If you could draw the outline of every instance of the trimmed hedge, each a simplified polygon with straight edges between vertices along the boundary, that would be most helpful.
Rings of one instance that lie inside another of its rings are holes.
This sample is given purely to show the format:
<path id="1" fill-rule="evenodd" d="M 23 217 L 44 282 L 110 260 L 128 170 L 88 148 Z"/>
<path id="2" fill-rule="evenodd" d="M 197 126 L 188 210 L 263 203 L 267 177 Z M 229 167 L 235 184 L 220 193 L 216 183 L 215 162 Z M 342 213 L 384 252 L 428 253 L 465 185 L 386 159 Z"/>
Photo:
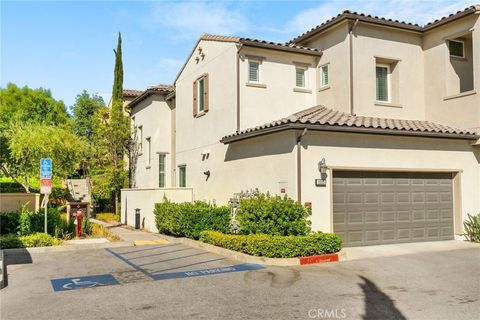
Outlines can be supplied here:
<path id="1" fill-rule="evenodd" d="M 23 235 L 31 234 L 37 232 L 44 232 L 44 209 L 34 212 L 26 210 L 22 210 L 20 214 L 19 225 L 19 233 Z M 55 208 L 48 208 L 47 213 L 47 230 L 49 235 L 55 235 L 56 230 L 62 225 L 62 221 L 59 210 Z"/>
<path id="2" fill-rule="evenodd" d="M 198 239 L 201 231 L 210 230 L 225 232 L 230 232 L 230 208 L 227 206 L 217 207 L 207 203 L 199 201 L 194 203 L 173 203 L 166 200 L 164 202 L 156 204 L 154 212 L 156 221 L 156 226 L 160 233 L 176 236 L 189 237 L 187 238 Z"/>
<path id="3" fill-rule="evenodd" d="M 210 231 L 205 231 L 200 233 L 200 241 L 217 246 L 255 256 L 260 256 L 272 258 L 285 258 L 300 257 L 339 252 L 342 246 L 342 242 L 340 237 L 333 233 L 315 233 L 303 236 L 284 236 L 260 234 L 244 235 L 238 235 L 224 234 L 220 232 Z"/>
<path id="4" fill-rule="evenodd" d="M 281 235 L 285 236 L 292 235 L 306 235 L 311 231 L 310 226 L 311 222 L 308 219 L 311 213 L 309 209 L 290 198 L 277 196 L 271 196 L 267 194 L 260 193 L 252 197 L 241 199 L 239 208 L 236 212 L 236 219 L 239 224 L 239 230 L 241 234 L 258 234 Z"/>
<path id="5" fill-rule="evenodd" d="M 0 249 L 19 248 L 37 247 L 50 246 L 55 246 L 61 244 L 61 240 L 44 233 L 35 233 L 30 235 L 20 236 L 14 234 L 0 235 Z"/>
<path id="6" fill-rule="evenodd" d="M 20 213 L 18 212 L 0 212 L 0 234 L 4 235 L 6 234 L 10 234 L 17 233 L 19 227 L 20 221 Z"/>

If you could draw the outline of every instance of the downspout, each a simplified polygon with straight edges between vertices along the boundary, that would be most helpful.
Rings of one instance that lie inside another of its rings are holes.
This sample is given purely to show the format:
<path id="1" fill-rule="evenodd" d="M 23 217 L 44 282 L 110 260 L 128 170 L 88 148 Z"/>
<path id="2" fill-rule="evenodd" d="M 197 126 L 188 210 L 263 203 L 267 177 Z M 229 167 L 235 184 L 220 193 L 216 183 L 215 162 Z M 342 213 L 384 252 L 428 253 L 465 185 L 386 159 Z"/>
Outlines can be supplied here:
<path id="1" fill-rule="evenodd" d="M 353 32 L 359 21 L 359 19 L 356 19 L 354 23 L 349 27 L 349 70 L 350 100 L 350 114 L 354 115 L 354 94 L 353 73 Z"/>
<path id="2" fill-rule="evenodd" d="M 240 51 L 243 45 L 241 43 L 237 46 L 236 65 L 236 133 L 240 132 Z"/>
<path id="3" fill-rule="evenodd" d="M 297 153 L 297 200 L 301 205 L 301 186 L 302 182 L 301 175 L 302 171 L 301 170 L 301 144 L 302 138 L 306 135 L 307 131 L 306 127 L 302 132 L 297 138 L 297 147 L 296 145 Z"/>

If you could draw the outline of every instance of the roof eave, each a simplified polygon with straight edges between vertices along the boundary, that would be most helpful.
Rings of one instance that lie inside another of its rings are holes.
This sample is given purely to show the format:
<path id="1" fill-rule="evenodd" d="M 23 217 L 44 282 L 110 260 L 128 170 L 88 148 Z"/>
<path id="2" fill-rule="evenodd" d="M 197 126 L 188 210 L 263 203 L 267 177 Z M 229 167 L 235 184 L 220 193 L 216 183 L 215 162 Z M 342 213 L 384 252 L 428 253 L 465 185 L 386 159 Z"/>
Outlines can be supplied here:
<path id="1" fill-rule="evenodd" d="M 146 90 L 136 98 L 131 101 L 128 105 L 129 108 L 131 109 L 137 105 L 142 101 L 146 99 L 148 96 L 156 94 L 165 95 L 172 93 L 172 91 L 161 90 L 153 89 L 155 88 L 150 88 Z"/>
<path id="2" fill-rule="evenodd" d="M 449 17 L 447 17 L 443 19 L 424 26 L 423 30 L 426 32 L 441 26 L 448 23 L 458 20 L 465 17 L 479 12 L 480 10 L 480 5 L 478 6 L 473 6 L 467 10 L 464 11 Z"/>
<path id="3" fill-rule="evenodd" d="M 305 49 L 286 46 L 280 46 L 273 44 L 259 42 L 248 40 L 240 40 L 241 44 L 245 46 L 259 48 L 268 49 L 272 50 L 288 52 L 304 54 L 318 56 L 322 56 L 323 52 L 319 51 Z"/>
<path id="4" fill-rule="evenodd" d="M 451 133 L 435 132 L 415 131 L 375 128 L 355 127 L 326 125 L 310 124 L 294 123 L 288 123 L 285 124 L 248 132 L 234 136 L 222 138 L 220 142 L 224 144 L 229 144 L 231 143 L 277 132 L 289 130 L 301 130 L 306 129 L 314 131 L 323 131 L 336 132 L 353 133 L 376 134 L 419 137 L 440 138 L 467 140 L 476 140 L 480 138 L 480 135 L 472 134 L 463 134 Z"/>

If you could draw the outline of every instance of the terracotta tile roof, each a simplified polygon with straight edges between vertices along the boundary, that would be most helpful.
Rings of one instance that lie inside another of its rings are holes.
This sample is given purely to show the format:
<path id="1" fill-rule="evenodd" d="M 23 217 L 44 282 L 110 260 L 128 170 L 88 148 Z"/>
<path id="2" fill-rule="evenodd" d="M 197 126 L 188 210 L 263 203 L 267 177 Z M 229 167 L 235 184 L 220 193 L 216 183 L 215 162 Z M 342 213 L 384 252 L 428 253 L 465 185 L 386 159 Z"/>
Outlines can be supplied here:
<path id="1" fill-rule="evenodd" d="M 200 38 L 200 40 L 240 43 L 247 46 L 261 47 L 280 50 L 287 51 L 294 51 L 306 53 L 310 54 L 321 55 L 321 51 L 317 49 L 293 44 L 281 43 L 250 38 L 236 37 L 232 36 L 210 35 L 212 34 L 203 33 Z"/>
<path id="2" fill-rule="evenodd" d="M 140 102 L 142 101 L 149 96 L 156 93 L 161 94 L 165 94 L 167 95 L 175 91 L 175 87 L 173 85 L 159 84 L 158 85 L 149 87 L 129 103 L 127 107 L 132 108 Z"/>
<path id="3" fill-rule="evenodd" d="M 333 25 L 339 22 L 347 19 L 352 20 L 357 20 L 377 24 L 404 29 L 421 33 L 429 30 L 441 25 L 460 18 L 467 15 L 480 11 L 480 4 L 476 5 L 473 5 L 446 17 L 443 17 L 425 25 L 414 24 L 409 22 L 402 21 L 360 13 L 348 10 L 345 10 L 336 16 L 330 19 L 289 41 L 290 44 L 294 44 L 300 41 L 304 40 L 317 33 L 324 30 Z"/>
<path id="4" fill-rule="evenodd" d="M 124 89 L 123 92 L 123 96 L 126 97 L 136 97 L 143 93 L 143 90 L 126 89 Z"/>
<path id="5" fill-rule="evenodd" d="M 405 120 L 385 118 L 358 116 L 327 108 L 324 106 L 316 106 L 296 113 L 288 117 L 256 127 L 248 129 L 223 137 L 221 142 L 227 143 L 273 132 L 291 129 L 302 129 L 307 128 L 312 130 L 333 131 L 386 134 L 406 135 L 436 137 L 468 139 L 477 139 L 480 137 L 473 131 L 465 130 L 443 125 L 429 121 L 411 120 Z"/>

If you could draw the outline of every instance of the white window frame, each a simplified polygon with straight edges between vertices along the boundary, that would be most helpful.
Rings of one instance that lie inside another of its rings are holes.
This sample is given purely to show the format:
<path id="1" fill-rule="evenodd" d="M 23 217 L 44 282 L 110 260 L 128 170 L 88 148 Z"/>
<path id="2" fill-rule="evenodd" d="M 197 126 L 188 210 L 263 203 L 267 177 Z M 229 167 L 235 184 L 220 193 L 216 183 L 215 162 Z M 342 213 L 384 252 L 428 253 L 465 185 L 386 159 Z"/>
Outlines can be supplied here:
<path id="1" fill-rule="evenodd" d="M 247 68 L 247 72 L 248 82 L 251 83 L 261 83 L 261 67 L 262 61 L 258 59 L 254 59 L 250 58 L 248 59 Z M 257 80 L 251 80 L 250 77 L 250 64 L 253 62 L 258 64 L 257 75 Z"/>
<path id="2" fill-rule="evenodd" d="M 137 136 L 139 143 L 139 152 L 141 156 L 143 153 L 143 125 L 138 125 L 140 126 L 137 126 L 138 138 Z"/>
<path id="3" fill-rule="evenodd" d="M 389 64 L 381 63 L 376 63 L 375 68 L 375 82 L 376 80 L 376 68 L 379 67 L 385 67 L 387 70 L 387 100 L 378 100 L 378 95 L 376 91 L 375 93 L 375 98 L 377 102 L 384 103 L 390 103 L 391 101 L 391 67 Z M 375 83 L 375 90 L 377 90 L 376 85 Z"/>
<path id="4" fill-rule="evenodd" d="M 166 166 L 167 158 L 167 154 L 165 153 L 158 153 L 159 160 L 158 167 L 159 172 L 158 173 L 159 182 L 158 184 L 159 188 L 164 188 L 166 187 L 167 165 Z M 161 159 L 163 159 L 163 173 L 160 169 L 160 166 L 162 162 Z M 162 179 L 163 177 L 163 181 Z"/>
<path id="5" fill-rule="evenodd" d="M 330 84 L 329 66 L 329 64 L 328 63 L 321 66 L 320 67 L 320 87 L 323 88 L 328 87 Z M 327 74 L 328 82 L 326 83 L 323 82 L 323 77 L 324 71 L 323 71 L 326 66 L 327 70 Z"/>
<path id="6" fill-rule="evenodd" d="M 147 145 L 147 152 L 146 167 L 149 168 L 151 167 L 151 154 L 152 156 L 151 147 L 151 137 L 147 137 L 146 139 Z"/>
<path id="7" fill-rule="evenodd" d="M 308 87 L 307 74 L 308 68 L 309 67 L 305 66 L 296 65 L 295 68 L 295 86 L 296 88 L 305 89 Z M 304 86 L 298 86 L 296 82 L 297 69 L 300 69 L 304 71 Z"/>
<path id="8" fill-rule="evenodd" d="M 447 47 L 449 54 L 450 57 L 459 58 L 465 58 L 465 41 L 461 40 L 448 39 Z M 452 55 L 450 51 L 450 47 L 449 42 L 455 42 L 462 43 L 462 56 Z"/>
<path id="9" fill-rule="evenodd" d="M 205 77 L 203 76 L 197 79 L 197 110 L 198 114 L 203 113 L 205 110 L 205 100 L 204 96 L 205 90 Z M 200 83 L 202 82 L 203 84 L 203 92 L 201 92 L 201 87 Z"/>

